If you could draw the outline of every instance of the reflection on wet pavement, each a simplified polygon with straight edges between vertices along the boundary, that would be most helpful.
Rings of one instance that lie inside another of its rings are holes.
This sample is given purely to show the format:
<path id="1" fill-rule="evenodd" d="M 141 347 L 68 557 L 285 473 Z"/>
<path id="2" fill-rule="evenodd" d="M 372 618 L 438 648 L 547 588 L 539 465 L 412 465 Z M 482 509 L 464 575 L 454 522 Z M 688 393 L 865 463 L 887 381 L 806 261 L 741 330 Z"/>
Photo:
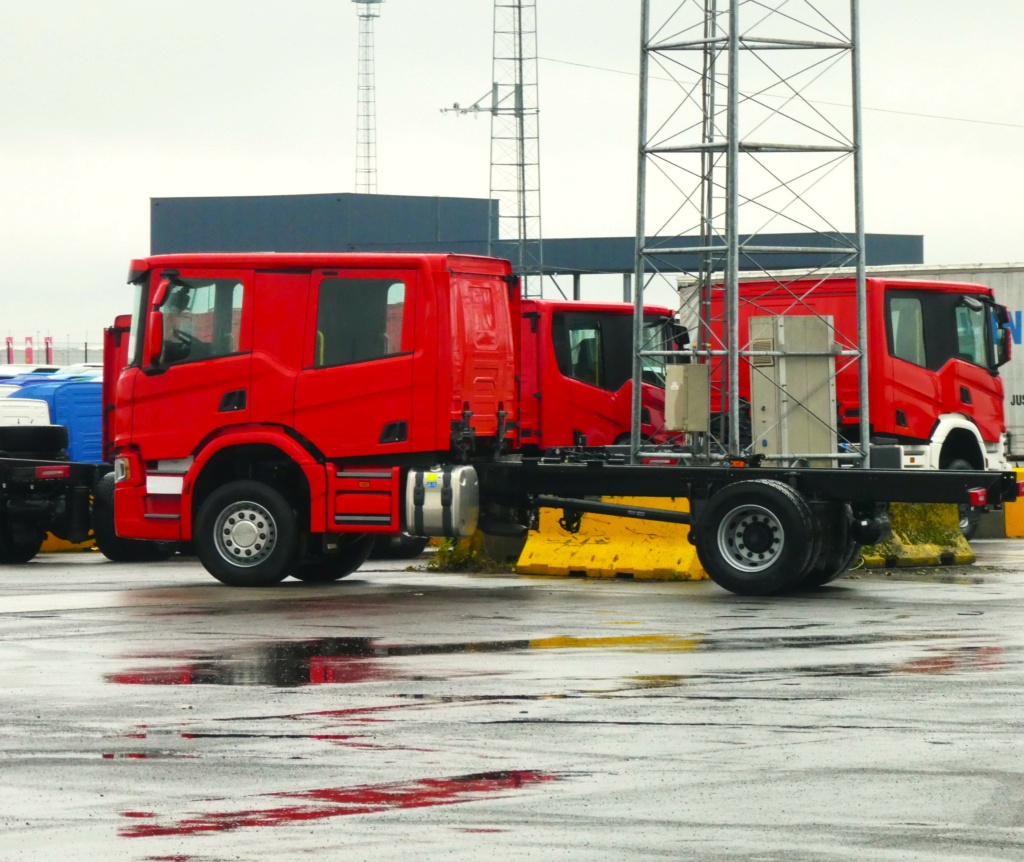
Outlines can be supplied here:
<path id="1" fill-rule="evenodd" d="M 232 831 L 245 827 L 278 826 L 344 816 L 373 814 L 387 811 L 456 804 L 491 798 L 541 783 L 560 779 L 559 775 L 529 770 L 515 770 L 395 783 L 353 787 L 267 794 L 257 798 L 290 800 L 292 804 L 232 811 L 207 812 L 167 823 L 141 822 L 122 829 L 118 834 L 127 838 L 187 835 L 201 833 Z M 140 811 L 122 811 L 122 817 L 135 821 L 156 821 L 155 813 Z"/>
<path id="2" fill-rule="evenodd" d="M 426 644 L 387 644 L 375 638 L 355 637 L 258 644 L 224 652 L 215 652 L 175 666 L 143 668 L 108 674 L 105 681 L 125 685 L 205 685 L 290 687 L 326 684 L 353 684 L 422 677 L 403 676 L 386 659 L 399 657 L 509 652 L 529 650 L 599 650 L 658 653 L 828 649 L 846 646 L 866 646 L 903 643 L 938 652 L 938 656 L 927 656 L 908 662 L 851 663 L 774 669 L 772 673 L 855 675 L 874 675 L 905 672 L 955 672 L 988 670 L 1007 661 L 1001 647 L 954 644 L 964 635 L 939 632 L 917 632 L 904 634 L 868 633 L 861 635 L 768 635 L 759 637 L 707 636 L 644 635 L 613 637 L 563 637 Z M 747 676 L 757 671 L 745 670 L 735 673 Z M 714 676 L 733 676 L 728 671 Z"/>

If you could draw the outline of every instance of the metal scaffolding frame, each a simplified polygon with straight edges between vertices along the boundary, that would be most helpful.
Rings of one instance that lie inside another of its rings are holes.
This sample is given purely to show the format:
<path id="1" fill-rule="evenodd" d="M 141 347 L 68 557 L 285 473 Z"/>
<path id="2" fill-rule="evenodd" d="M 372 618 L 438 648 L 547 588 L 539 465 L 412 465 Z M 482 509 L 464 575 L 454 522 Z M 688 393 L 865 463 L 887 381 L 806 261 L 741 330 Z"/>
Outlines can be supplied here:
<path id="1" fill-rule="evenodd" d="M 695 460 L 750 456 L 752 443 L 743 428 L 740 372 L 753 373 L 754 352 L 747 333 L 740 332 L 740 262 L 758 261 L 763 276 L 783 290 L 803 277 L 800 288 L 792 290 L 788 314 L 816 314 L 808 307 L 811 292 L 838 267 L 856 268 L 857 337 L 843 336 L 831 326 L 829 353 L 837 370 L 856 366 L 860 406 L 858 432 L 838 439 L 835 452 L 785 454 L 792 464 L 815 454 L 865 467 L 869 462 L 868 366 L 858 46 L 858 0 L 642 0 L 634 314 L 633 430 L 631 439 L 634 460 L 652 451 L 640 437 L 642 369 L 645 357 L 685 358 L 664 345 L 643 345 L 643 294 L 657 278 L 681 285 L 666 264 L 684 250 L 680 237 L 700 236 L 700 266 L 682 280 L 680 318 L 693 323 L 696 336 L 686 358 L 697 363 L 713 365 L 712 380 L 719 382 L 715 398 L 721 406 L 708 434 L 694 435 L 686 451 Z M 815 256 L 816 265 L 795 277 L 774 274 L 763 262 L 773 255 L 795 252 Z M 827 248 L 780 246 L 762 238 L 769 233 L 810 232 L 834 238 Z"/>
<path id="2" fill-rule="evenodd" d="M 380 4 L 385 0 L 352 0 L 358 5 L 359 30 L 357 92 L 357 134 L 355 192 L 360 193 L 375 194 L 377 190 L 374 43 L 374 20 L 380 16 Z"/>

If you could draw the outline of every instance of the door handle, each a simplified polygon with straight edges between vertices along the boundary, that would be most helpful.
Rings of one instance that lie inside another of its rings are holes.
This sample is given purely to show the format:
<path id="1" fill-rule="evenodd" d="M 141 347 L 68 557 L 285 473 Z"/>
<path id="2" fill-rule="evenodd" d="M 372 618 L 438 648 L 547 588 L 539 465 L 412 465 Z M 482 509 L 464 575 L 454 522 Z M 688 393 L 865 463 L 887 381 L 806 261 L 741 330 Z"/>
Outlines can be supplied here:
<path id="1" fill-rule="evenodd" d="M 246 400 L 247 391 L 243 389 L 226 392 L 223 395 L 217 412 L 232 412 L 244 410 L 246 407 Z"/>

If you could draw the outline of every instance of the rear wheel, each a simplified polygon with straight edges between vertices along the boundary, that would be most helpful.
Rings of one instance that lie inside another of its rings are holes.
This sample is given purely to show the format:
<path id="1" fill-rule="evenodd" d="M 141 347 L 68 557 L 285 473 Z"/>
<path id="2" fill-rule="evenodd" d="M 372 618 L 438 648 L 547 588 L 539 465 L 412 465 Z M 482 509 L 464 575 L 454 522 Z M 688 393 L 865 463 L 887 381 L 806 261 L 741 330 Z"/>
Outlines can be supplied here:
<path id="1" fill-rule="evenodd" d="M 850 526 L 852 516 L 848 504 L 830 504 L 820 518 L 821 547 L 816 558 L 812 562 L 800 587 L 812 588 L 823 586 L 841 576 L 850 566 L 862 548 L 851 536 Z"/>
<path id="2" fill-rule="evenodd" d="M 222 486 L 207 497 L 198 510 L 193 538 L 196 554 L 204 566 L 215 578 L 228 585 L 253 587 L 270 586 L 284 579 L 294 567 L 297 554 L 297 515 L 290 502 L 274 487 L 258 481 L 238 480 Z"/>
<path id="3" fill-rule="evenodd" d="M 699 516 L 696 545 L 700 561 L 711 578 L 723 588 L 740 595 L 765 595 L 790 590 L 799 585 L 820 545 L 820 530 L 805 499 L 784 483 L 772 480 L 748 480 L 727 486 L 713 495 Z"/>
<path id="4" fill-rule="evenodd" d="M 958 507 L 960 529 L 966 540 L 970 540 L 975 536 L 978 530 L 982 513 L 980 509 L 972 506 L 968 503 L 960 503 Z M 955 459 L 947 465 L 946 469 L 962 471 L 972 471 L 976 469 L 972 464 L 964 459 Z"/>
<path id="5" fill-rule="evenodd" d="M 388 559 L 392 560 L 416 558 L 426 549 L 429 539 L 424 537 L 417 537 L 403 534 L 395 535 L 379 535 L 375 537 L 370 555 L 374 559 Z"/>
<path id="6" fill-rule="evenodd" d="M 34 524 L 16 524 L 4 523 L 0 529 L 0 563 L 9 564 L 27 563 L 37 555 L 45 538 L 45 533 Z"/>
<path id="7" fill-rule="evenodd" d="M 315 559 L 302 562 L 291 572 L 292 576 L 305 582 L 320 583 L 339 580 L 353 573 L 365 563 L 374 547 L 374 536 L 368 534 L 354 535 L 347 539 L 338 550 Z"/>

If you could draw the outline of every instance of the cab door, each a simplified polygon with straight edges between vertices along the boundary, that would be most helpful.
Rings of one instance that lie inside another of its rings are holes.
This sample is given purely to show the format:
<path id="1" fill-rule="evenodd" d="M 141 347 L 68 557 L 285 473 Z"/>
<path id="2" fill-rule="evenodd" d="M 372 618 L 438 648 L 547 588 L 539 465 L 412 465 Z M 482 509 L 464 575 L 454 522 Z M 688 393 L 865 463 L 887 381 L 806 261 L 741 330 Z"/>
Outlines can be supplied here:
<path id="1" fill-rule="evenodd" d="M 978 297 L 962 296 L 954 308 L 956 327 L 957 351 L 955 363 L 956 400 L 960 411 L 973 418 L 983 438 L 989 441 L 997 441 L 1003 429 L 1003 385 L 997 373 L 994 358 L 993 335 L 997 328 L 992 324 L 993 316 L 991 304 Z"/>
<path id="2" fill-rule="evenodd" d="M 147 345 L 148 358 L 135 379 L 131 438 L 147 461 L 188 459 L 205 437 L 221 427 L 248 422 L 249 413 L 252 271 L 182 269 L 171 274 L 155 272 L 151 291 L 161 279 L 168 278 L 170 284 L 160 309 L 163 320 L 163 338 L 158 357 L 156 347 Z"/>
<path id="3" fill-rule="evenodd" d="M 414 302 L 417 279 L 415 270 L 356 269 L 317 270 L 312 273 L 310 306 L 306 326 L 303 367 L 295 383 L 295 429 L 329 458 L 370 457 L 411 451 L 414 419 L 412 414 L 413 390 Z"/>
<path id="4" fill-rule="evenodd" d="M 616 394 L 627 380 L 608 360 L 614 345 L 608 343 L 607 322 L 600 314 L 585 312 L 555 313 L 552 323 L 552 336 L 558 368 L 558 392 L 556 401 L 554 387 L 543 393 L 548 402 L 546 415 L 545 442 L 546 446 L 569 446 L 584 437 L 588 445 L 606 445 L 614 443 L 617 436 L 629 430 L 629 404 L 616 398 Z"/>

